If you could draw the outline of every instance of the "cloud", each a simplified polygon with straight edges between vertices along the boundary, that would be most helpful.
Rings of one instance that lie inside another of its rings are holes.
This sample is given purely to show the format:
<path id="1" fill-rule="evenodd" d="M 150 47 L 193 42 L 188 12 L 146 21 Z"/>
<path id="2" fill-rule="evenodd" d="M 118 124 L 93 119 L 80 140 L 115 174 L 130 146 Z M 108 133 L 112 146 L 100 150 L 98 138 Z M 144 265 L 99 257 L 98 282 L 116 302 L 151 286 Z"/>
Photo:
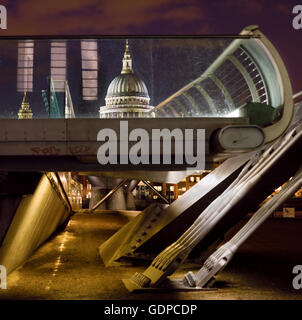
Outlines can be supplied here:
<path id="1" fill-rule="evenodd" d="M 172 20 L 176 22 L 174 23 L 178 23 L 182 24 L 188 22 L 204 19 L 204 14 L 202 9 L 194 5 L 190 5 L 192 6 L 186 6 L 184 10 L 184 8 L 174 8 L 170 10 L 168 10 L 162 15 L 162 19 L 167 20 Z"/>
<path id="2" fill-rule="evenodd" d="M 250 15 L 256 15 L 260 14 L 264 11 L 266 2 L 270 0 L 255 1 L 251 0 L 239 0 L 241 1 L 235 0 L 225 0 L 218 3 L 217 4 L 220 8 L 221 9 L 225 8 L 232 9 L 236 9 L 237 12 L 241 12 L 241 14 Z"/>
<path id="3" fill-rule="evenodd" d="M 138 1 L 130 0 L 126 1 L 118 0 L 76 0 L 64 1 L 60 0 L 46 1 L 35 0 L 19 1 L 14 1 L 14 5 L 10 5 L 7 0 L 2 2 L 8 8 L 8 29 L 4 34 L 31 34 L 35 35 L 44 34 L 82 34 L 86 33 L 109 34 L 128 34 L 129 32 L 139 34 L 145 33 L 152 23 L 161 23 L 177 29 L 182 27 L 187 24 L 197 23 L 202 26 L 201 19 L 204 19 L 204 14 L 199 2 L 195 0 L 188 0 L 185 2 L 181 0 L 150 0 Z"/>
<path id="4" fill-rule="evenodd" d="M 288 4 L 282 3 L 278 3 L 275 7 L 276 11 L 280 12 L 281 13 L 290 16 L 288 15 L 292 14 L 292 10 L 293 6 L 291 6 Z"/>

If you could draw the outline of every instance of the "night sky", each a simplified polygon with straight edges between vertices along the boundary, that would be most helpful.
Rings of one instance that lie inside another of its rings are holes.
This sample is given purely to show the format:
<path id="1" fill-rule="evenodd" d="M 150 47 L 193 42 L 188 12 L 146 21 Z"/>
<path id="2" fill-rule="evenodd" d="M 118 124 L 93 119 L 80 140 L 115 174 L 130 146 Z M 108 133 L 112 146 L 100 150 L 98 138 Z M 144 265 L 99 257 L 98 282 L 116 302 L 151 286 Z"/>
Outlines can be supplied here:
<path id="1" fill-rule="evenodd" d="M 215 34 L 238 34 L 246 25 L 255 24 L 260 25 L 260 30 L 271 40 L 281 55 L 289 72 L 294 92 L 302 90 L 302 65 L 301 61 L 302 43 L 302 30 L 295 30 L 292 26 L 293 15 L 292 10 L 294 5 L 298 4 L 296 0 L 264 0 L 260 1 L 242 0 L 209 1 L 191 0 L 182 1 L 178 0 L 146 0 L 142 1 L 96 0 L 72 0 L 64 1 L 60 0 L 44 1 L 37 0 L 15 1 L 2 0 L 1 4 L 6 6 L 8 11 L 8 30 L 0 30 L 0 35 L 86 35 L 90 34 L 107 35 L 192 35 Z M 120 63 L 118 58 L 117 67 Z"/>

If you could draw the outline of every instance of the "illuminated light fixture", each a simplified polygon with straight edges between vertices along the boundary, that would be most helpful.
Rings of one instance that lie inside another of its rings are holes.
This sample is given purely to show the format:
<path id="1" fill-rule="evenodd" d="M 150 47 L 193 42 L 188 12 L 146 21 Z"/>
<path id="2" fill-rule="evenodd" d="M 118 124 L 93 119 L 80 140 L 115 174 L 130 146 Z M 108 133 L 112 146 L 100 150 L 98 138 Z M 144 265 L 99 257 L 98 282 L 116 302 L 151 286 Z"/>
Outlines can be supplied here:
<path id="1" fill-rule="evenodd" d="M 55 92 L 65 92 L 66 74 L 66 41 L 61 41 L 57 40 L 51 42 L 51 78 L 53 82 Z"/>
<path id="2" fill-rule="evenodd" d="M 23 40 L 18 42 L 18 55 L 17 78 L 17 92 L 33 92 L 33 70 L 34 48 L 34 40 Z"/>
<path id="3" fill-rule="evenodd" d="M 241 116 L 241 113 L 239 108 L 238 108 L 233 111 L 227 114 L 227 118 L 228 117 L 236 118 Z"/>
<path id="4" fill-rule="evenodd" d="M 82 70 L 82 96 L 83 100 L 97 100 L 98 96 L 98 49 L 96 40 L 82 40 L 81 43 Z"/>

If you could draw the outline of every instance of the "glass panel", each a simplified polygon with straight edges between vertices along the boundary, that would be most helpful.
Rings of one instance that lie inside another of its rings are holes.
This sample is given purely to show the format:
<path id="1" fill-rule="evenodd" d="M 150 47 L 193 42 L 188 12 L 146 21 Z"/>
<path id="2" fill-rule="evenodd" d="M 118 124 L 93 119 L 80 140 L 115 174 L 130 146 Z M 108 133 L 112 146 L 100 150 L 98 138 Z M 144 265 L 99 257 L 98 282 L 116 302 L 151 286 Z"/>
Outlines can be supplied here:
<path id="1" fill-rule="evenodd" d="M 18 118 L 18 110 L 17 106 L 21 106 L 24 91 L 28 92 L 27 98 L 33 113 L 33 118 L 64 117 L 128 117 L 220 117 L 245 116 L 235 110 L 243 109 L 246 103 L 255 102 L 268 105 L 270 101 L 270 95 L 267 89 L 267 81 L 251 53 L 254 44 L 249 46 L 249 50 L 244 49 L 252 39 L 245 39 L 242 46 L 238 45 L 233 52 L 224 56 L 210 74 L 204 73 L 225 51 L 234 39 L 228 38 L 179 38 L 175 39 L 161 38 L 137 38 L 129 39 L 129 50 L 125 53 L 125 39 L 38 39 L 14 40 L 0 39 L 0 64 L 3 75 L 0 88 L 1 110 L 0 117 Z M 126 96 L 128 105 L 138 108 L 137 112 L 131 108 L 131 113 L 106 110 L 108 114 L 99 115 L 102 107 L 112 105 L 118 110 Z M 142 108 L 149 108 L 150 112 L 141 112 Z"/>

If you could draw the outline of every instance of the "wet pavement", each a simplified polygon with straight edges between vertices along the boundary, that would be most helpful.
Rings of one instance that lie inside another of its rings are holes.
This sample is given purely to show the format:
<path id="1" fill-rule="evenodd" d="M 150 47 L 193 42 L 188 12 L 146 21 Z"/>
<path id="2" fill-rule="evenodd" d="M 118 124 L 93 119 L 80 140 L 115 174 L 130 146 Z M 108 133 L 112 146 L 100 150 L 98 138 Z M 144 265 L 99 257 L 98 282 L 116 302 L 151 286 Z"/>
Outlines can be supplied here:
<path id="1" fill-rule="evenodd" d="M 209 291 L 191 292 L 141 293 L 137 294 L 129 293 L 125 288 L 121 279 L 130 277 L 137 271 L 142 272 L 148 264 L 105 268 L 98 254 L 98 246 L 129 220 L 132 216 L 119 213 L 99 212 L 94 214 L 78 213 L 73 216 L 64 230 L 57 233 L 43 245 L 20 267 L 11 273 L 7 278 L 7 290 L 0 290 L 0 299 L 100 299 L 104 300 L 125 299 L 199 299 L 203 300 L 240 299 L 302 299 L 302 289 L 294 290 L 292 286 L 293 275 L 292 270 L 295 265 L 302 264 L 302 219 L 269 219 L 241 248 L 227 267 L 216 278 L 216 290 Z M 186 264 L 174 275 L 180 279 L 189 270 L 195 271 L 199 269 L 197 265 Z"/>

